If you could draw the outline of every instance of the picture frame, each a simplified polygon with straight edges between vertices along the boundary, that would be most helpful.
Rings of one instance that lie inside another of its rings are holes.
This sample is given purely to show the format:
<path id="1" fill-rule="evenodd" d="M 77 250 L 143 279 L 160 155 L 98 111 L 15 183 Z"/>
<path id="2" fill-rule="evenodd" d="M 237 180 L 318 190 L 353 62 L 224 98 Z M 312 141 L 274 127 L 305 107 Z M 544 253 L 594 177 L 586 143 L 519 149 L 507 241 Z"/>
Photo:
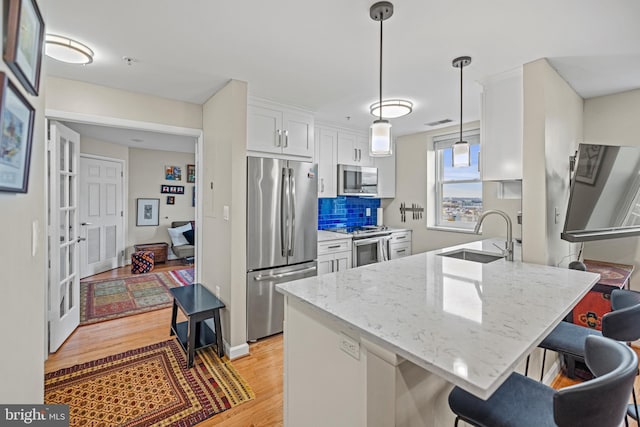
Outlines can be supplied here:
<path id="1" fill-rule="evenodd" d="M 0 72 L 0 192 L 27 193 L 31 157 L 33 134 L 35 110 L 8 77 L 5 73 Z"/>
<path id="2" fill-rule="evenodd" d="M 136 226 L 159 226 L 159 209 L 160 199 L 148 198 L 137 198 L 137 211 Z"/>
<path id="3" fill-rule="evenodd" d="M 166 185 L 161 185 L 161 193 L 164 194 L 184 194 L 184 186 Z"/>
<path id="4" fill-rule="evenodd" d="M 165 180 L 177 181 L 181 181 L 182 177 L 182 171 L 180 167 L 178 166 L 165 166 Z"/>
<path id="5" fill-rule="evenodd" d="M 578 160 L 575 175 L 575 181 L 591 185 L 595 185 L 604 154 L 606 150 L 606 147 L 601 145 L 581 144 L 578 156 Z"/>
<path id="6" fill-rule="evenodd" d="M 44 36 L 44 21 L 35 0 L 8 0 L 7 24 L 4 36 L 6 41 L 3 54 L 3 59 L 28 93 L 38 97 L 40 77 L 42 65 L 42 56 Z"/>
<path id="7" fill-rule="evenodd" d="M 166 200 L 166 204 L 169 205 L 174 205 L 175 203 L 175 196 L 167 196 Z"/>
<path id="8" fill-rule="evenodd" d="M 196 181 L 196 175 L 195 164 L 187 164 L 186 170 L 187 178 L 187 183 L 195 183 Z"/>

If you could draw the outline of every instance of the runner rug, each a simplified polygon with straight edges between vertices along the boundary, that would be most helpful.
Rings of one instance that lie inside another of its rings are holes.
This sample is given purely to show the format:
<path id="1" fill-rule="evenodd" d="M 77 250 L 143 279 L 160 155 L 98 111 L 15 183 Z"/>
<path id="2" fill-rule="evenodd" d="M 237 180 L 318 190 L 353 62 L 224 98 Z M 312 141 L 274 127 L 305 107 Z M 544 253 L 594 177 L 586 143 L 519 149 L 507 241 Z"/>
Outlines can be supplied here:
<path id="1" fill-rule="evenodd" d="M 172 306 L 172 299 L 169 289 L 175 287 L 187 285 L 193 283 L 193 268 L 157 273 L 149 273 L 114 279 L 105 279 L 93 281 L 84 281 L 80 283 L 80 324 L 85 325 L 141 313 Z"/>
<path id="2" fill-rule="evenodd" d="M 193 368 L 187 370 L 184 352 L 176 340 L 167 341 L 46 374 L 45 379 L 45 404 L 69 404 L 71 426 L 192 426 L 210 417 L 254 398 L 253 391 L 225 357 L 222 361 L 211 347 L 197 350 Z"/>

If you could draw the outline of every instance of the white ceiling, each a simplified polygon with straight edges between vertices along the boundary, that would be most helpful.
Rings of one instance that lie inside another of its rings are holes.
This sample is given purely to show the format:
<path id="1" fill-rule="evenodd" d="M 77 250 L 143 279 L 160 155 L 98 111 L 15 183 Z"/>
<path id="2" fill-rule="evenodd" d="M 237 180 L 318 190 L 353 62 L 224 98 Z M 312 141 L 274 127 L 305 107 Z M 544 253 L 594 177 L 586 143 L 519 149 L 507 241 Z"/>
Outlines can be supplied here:
<path id="1" fill-rule="evenodd" d="M 67 65 L 47 58 L 47 74 L 179 100 L 202 104 L 231 78 L 247 81 L 251 95 L 306 108 L 316 113 L 316 119 L 366 129 L 373 120 L 367 109 L 377 98 L 379 24 L 368 17 L 372 0 L 273 0 L 269 1 L 171 0 L 114 0 L 108 1 L 60 0 L 41 2 L 49 33 L 68 35 L 90 46 L 96 52 L 94 63 L 87 66 Z M 459 122 L 459 71 L 450 65 L 453 57 L 470 55 L 474 62 L 465 69 L 464 121 L 479 119 L 480 85 L 474 82 L 543 57 L 549 58 L 553 66 L 584 98 L 640 88 L 640 3 L 636 0 L 394 0 L 395 14 L 384 23 L 384 98 L 409 98 L 416 105 L 411 115 L 391 121 L 396 136 L 432 129 L 424 124 L 447 118 Z M 122 59 L 123 55 L 136 59 L 130 67 Z"/>

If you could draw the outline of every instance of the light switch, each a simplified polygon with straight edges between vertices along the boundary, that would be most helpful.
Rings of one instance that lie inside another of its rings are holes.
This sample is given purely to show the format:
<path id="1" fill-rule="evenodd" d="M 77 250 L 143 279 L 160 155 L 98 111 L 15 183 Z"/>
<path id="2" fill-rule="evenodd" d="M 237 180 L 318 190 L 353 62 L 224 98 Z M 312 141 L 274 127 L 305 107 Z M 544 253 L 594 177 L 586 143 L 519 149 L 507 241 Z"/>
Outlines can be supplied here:
<path id="1" fill-rule="evenodd" d="M 229 220 L 229 206 L 225 205 L 224 207 L 223 205 L 223 219 L 227 221 Z"/>

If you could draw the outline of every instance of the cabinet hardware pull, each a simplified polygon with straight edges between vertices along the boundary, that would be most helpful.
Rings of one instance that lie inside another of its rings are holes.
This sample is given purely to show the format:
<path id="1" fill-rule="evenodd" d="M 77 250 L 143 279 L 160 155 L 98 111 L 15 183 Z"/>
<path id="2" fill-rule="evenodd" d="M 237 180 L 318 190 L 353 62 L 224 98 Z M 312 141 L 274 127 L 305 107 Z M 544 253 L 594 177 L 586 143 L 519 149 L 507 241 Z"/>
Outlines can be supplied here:
<path id="1" fill-rule="evenodd" d="M 285 148 L 289 147 L 288 146 L 288 130 L 285 130 L 284 133 L 285 140 L 284 145 Z"/>
<path id="2" fill-rule="evenodd" d="M 357 150 L 358 149 L 354 148 L 354 161 L 357 161 Z"/>
<path id="3" fill-rule="evenodd" d="M 400 250 L 396 250 L 397 253 L 402 253 L 406 252 L 406 249 L 402 249 Z"/>
<path id="4" fill-rule="evenodd" d="M 279 129 L 276 130 L 278 136 L 276 140 L 276 145 L 277 147 L 281 147 L 282 143 L 282 131 Z"/>
<path id="5" fill-rule="evenodd" d="M 340 248 L 340 245 L 336 245 L 332 246 L 329 246 L 328 249 L 335 249 Z"/>
<path id="6" fill-rule="evenodd" d="M 335 260 L 331 260 L 331 272 L 334 272 L 335 270 L 335 264 L 334 266 Z"/>
<path id="7" fill-rule="evenodd" d="M 397 236 L 396 238 L 397 240 L 404 239 L 407 237 L 405 236 Z"/>

